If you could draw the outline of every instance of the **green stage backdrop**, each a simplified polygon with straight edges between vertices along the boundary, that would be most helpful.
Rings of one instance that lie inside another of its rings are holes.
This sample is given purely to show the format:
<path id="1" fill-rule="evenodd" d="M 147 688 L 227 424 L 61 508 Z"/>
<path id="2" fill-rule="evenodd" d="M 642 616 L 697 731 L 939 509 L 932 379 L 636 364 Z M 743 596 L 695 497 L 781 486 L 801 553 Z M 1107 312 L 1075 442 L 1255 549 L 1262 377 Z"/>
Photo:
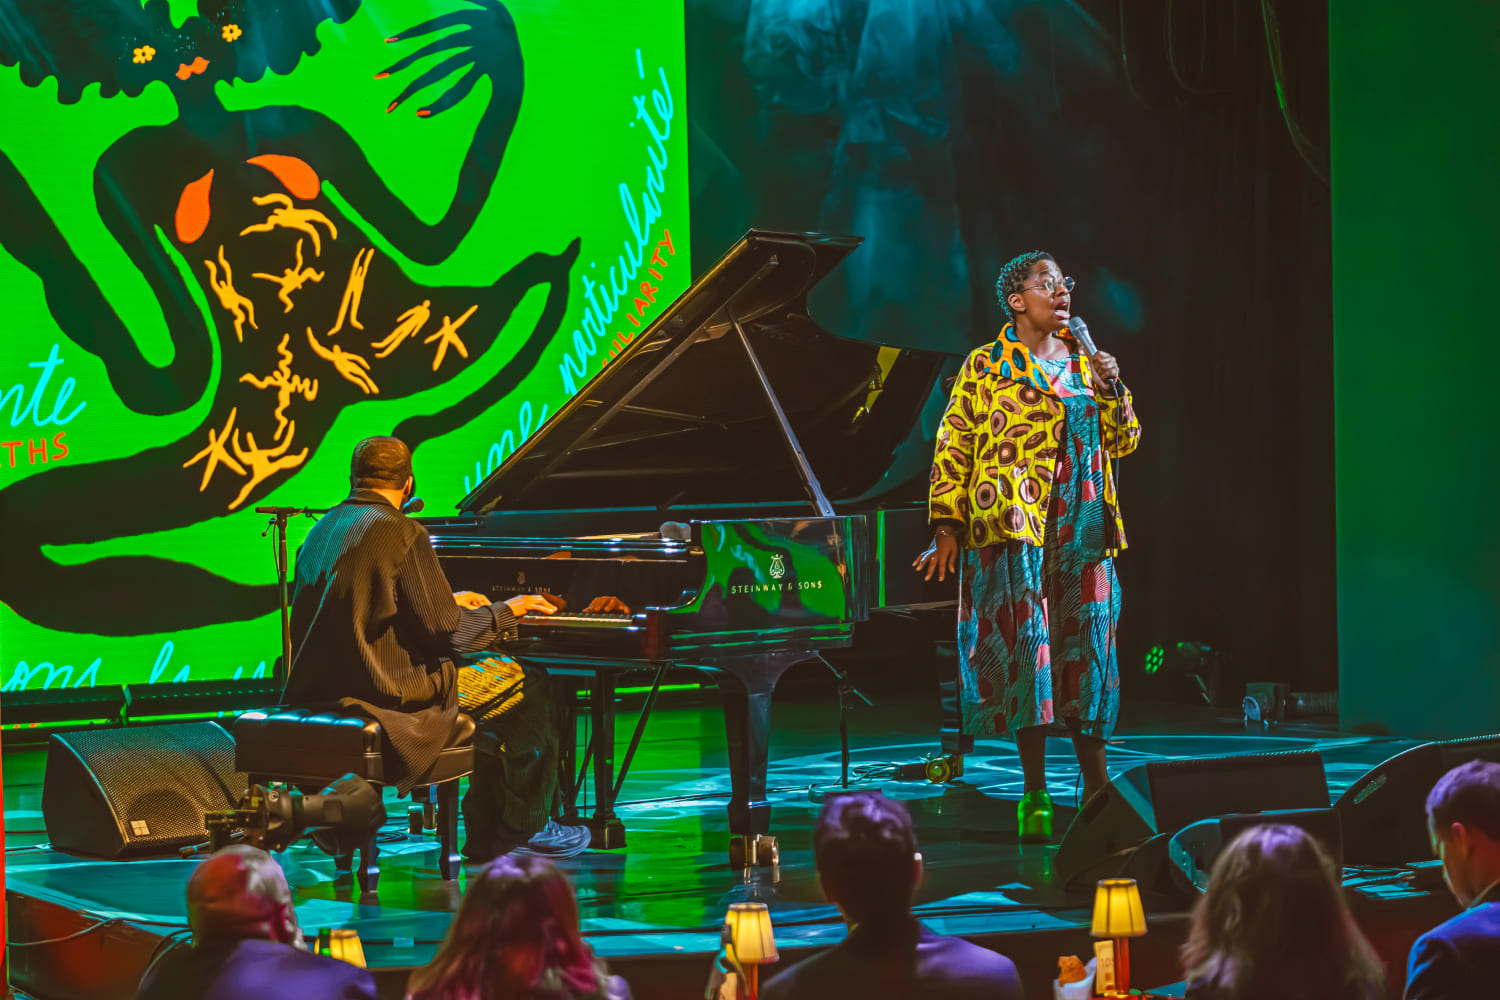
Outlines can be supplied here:
<path id="1" fill-rule="evenodd" d="M 690 283 L 683 7 L 598 0 L 0 0 L 0 289 L 5 331 L 0 343 L 0 658 L 4 690 L 263 675 L 279 650 L 272 554 L 256 504 L 331 506 L 346 493 L 349 449 L 363 435 L 395 432 L 414 446 L 419 491 L 432 513 L 444 513 Z M 309 525 L 294 521 L 294 549 Z"/>
<path id="2" fill-rule="evenodd" d="M 1496 340 L 1489 296 L 1500 270 L 1500 201 L 1493 192 L 1500 165 L 1496 109 L 1500 91 L 1500 5 L 1484 0 L 1425 5 L 1395 0 L 1330 0 L 1330 22 L 1340 680 L 1342 722 L 1423 737 L 1452 737 L 1500 730 L 1500 522 L 1493 509 L 1500 478 L 1496 462 Z"/>

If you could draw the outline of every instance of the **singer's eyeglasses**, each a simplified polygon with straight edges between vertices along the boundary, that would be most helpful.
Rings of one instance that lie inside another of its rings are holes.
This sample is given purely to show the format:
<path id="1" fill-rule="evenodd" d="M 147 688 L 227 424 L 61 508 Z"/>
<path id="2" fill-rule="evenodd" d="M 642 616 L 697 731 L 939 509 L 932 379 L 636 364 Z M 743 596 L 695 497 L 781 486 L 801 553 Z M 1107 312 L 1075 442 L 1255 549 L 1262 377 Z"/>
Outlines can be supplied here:
<path id="1" fill-rule="evenodd" d="M 1042 279 L 1038 285 L 1026 285 L 1022 287 L 1040 291 L 1050 296 L 1056 294 L 1059 284 L 1068 293 L 1073 292 L 1076 282 L 1072 277 L 1063 277 L 1059 280 L 1056 276 L 1048 275 Z"/>

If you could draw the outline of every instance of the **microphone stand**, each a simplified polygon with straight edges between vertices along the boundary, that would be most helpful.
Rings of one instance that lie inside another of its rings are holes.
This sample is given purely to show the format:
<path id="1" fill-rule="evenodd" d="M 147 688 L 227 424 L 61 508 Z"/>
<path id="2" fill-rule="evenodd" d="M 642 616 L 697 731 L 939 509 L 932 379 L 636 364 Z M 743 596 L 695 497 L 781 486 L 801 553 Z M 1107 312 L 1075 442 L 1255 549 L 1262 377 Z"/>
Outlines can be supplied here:
<path id="1" fill-rule="evenodd" d="M 281 620 L 282 656 L 272 671 L 272 680 L 284 685 L 289 674 L 292 651 L 289 611 L 287 529 L 289 518 L 300 515 L 314 517 L 325 513 L 329 510 L 301 507 L 271 506 L 254 507 L 255 512 L 272 515 L 267 527 L 262 533 L 263 538 L 273 532 L 273 549 L 277 572 Z"/>

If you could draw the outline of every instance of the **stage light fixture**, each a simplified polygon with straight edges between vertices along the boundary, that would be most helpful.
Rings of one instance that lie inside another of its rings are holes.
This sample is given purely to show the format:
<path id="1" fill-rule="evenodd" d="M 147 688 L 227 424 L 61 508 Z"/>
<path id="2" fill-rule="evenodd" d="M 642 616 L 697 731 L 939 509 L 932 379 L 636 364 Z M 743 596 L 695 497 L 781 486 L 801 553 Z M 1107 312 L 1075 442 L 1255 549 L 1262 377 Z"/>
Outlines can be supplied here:
<path id="1" fill-rule="evenodd" d="M 1219 652 L 1207 643 L 1189 640 L 1153 644 L 1147 651 L 1143 660 L 1143 673 L 1155 683 L 1173 687 L 1180 678 L 1195 701 L 1200 699 L 1205 703 L 1214 704 L 1224 680 L 1220 677 L 1222 661 Z"/>
<path id="2" fill-rule="evenodd" d="M 268 851 L 281 851 L 309 830 L 325 831 L 318 844 L 332 854 L 346 854 L 363 844 L 385 823 L 386 814 L 380 789 L 350 772 L 313 795 L 304 795 L 296 789 L 254 786 L 246 792 L 235 809 L 209 812 L 204 819 L 211 836 L 210 846 L 214 851 L 230 843 L 236 830 L 243 830 L 247 843 Z"/>

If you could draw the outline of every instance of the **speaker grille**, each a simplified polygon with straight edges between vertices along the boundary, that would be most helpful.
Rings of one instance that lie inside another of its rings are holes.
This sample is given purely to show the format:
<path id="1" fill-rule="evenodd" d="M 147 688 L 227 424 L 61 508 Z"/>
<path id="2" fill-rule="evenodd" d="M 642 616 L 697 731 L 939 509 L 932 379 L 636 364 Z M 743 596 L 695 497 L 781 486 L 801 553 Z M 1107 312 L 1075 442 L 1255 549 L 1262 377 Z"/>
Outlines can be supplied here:
<path id="1" fill-rule="evenodd" d="M 117 857 L 167 853 L 179 847 L 209 839 L 203 820 L 205 812 L 232 807 L 248 785 L 244 774 L 234 771 L 234 739 L 218 724 L 204 722 L 141 728 L 84 731 L 51 737 L 43 795 L 43 817 L 55 849 L 96 856 Z"/>

